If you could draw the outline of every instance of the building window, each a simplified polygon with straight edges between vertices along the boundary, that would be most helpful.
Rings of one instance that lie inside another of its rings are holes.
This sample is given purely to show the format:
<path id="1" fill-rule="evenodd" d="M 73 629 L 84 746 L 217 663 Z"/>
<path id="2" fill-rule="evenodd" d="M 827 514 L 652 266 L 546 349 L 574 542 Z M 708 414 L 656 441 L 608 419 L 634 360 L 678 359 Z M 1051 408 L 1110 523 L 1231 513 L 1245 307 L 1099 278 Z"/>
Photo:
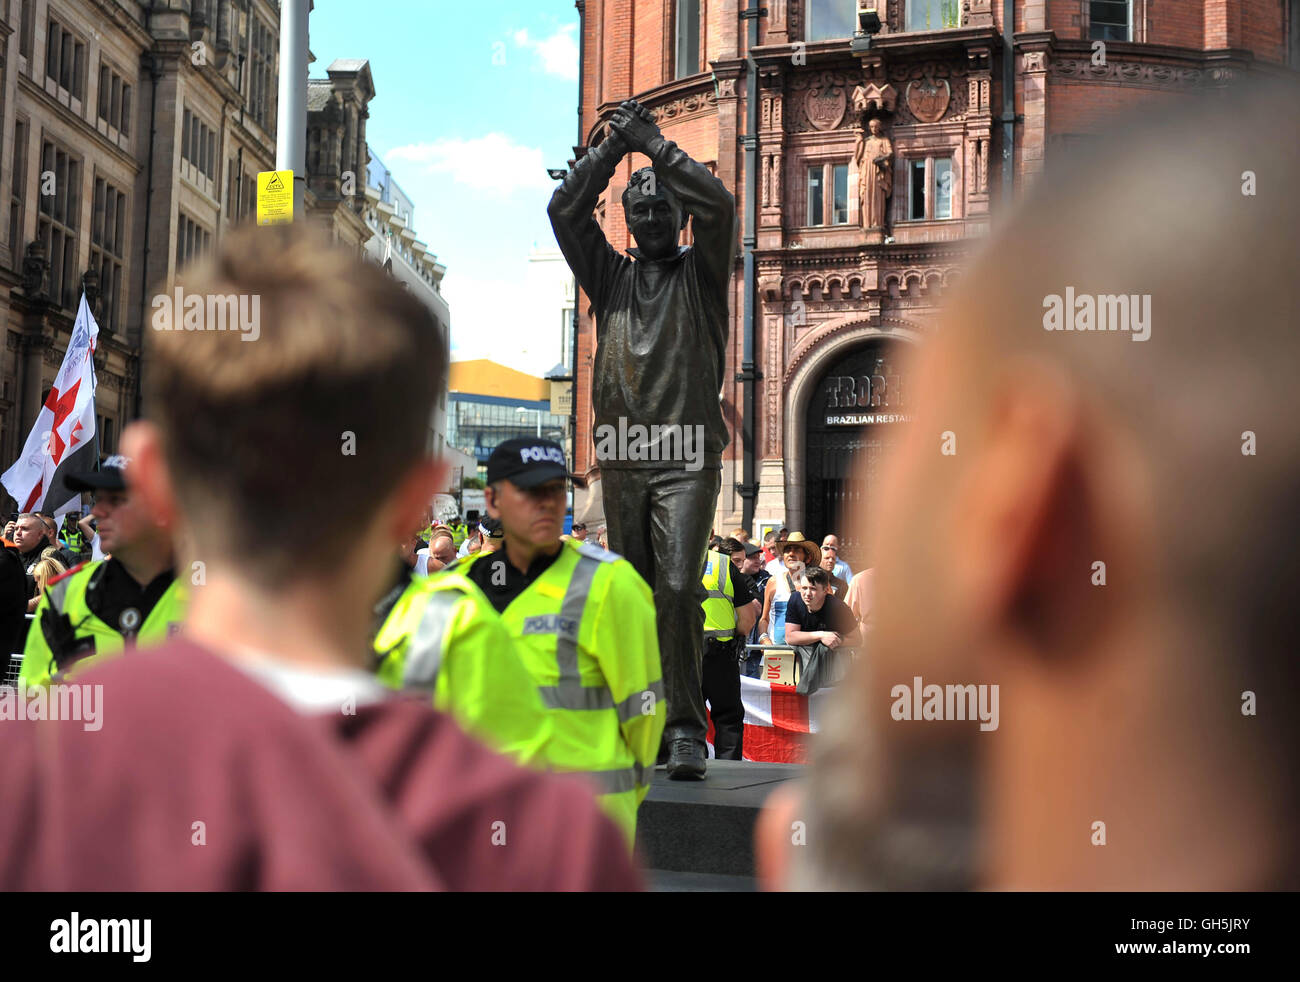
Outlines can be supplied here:
<path id="1" fill-rule="evenodd" d="M 187 108 L 183 113 L 182 142 L 182 158 L 210 180 L 214 180 L 216 168 L 215 151 L 215 132 Z"/>
<path id="2" fill-rule="evenodd" d="M 125 136 L 130 134 L 130 101 L 132 89 L 111 67 L 101 62 L 99 77 L 98 116 Z"/>
<path id="3" fill-rule="evenodd" d="M 700 0 L 676 0 L 676 42 L 675 79 L 699 73 L 700 69 Z"/>
<path id="4" fill-rule="evenodd" d="M 953 217 L 953 207 L 954 177 L 952 167 L 952 158 L 928 158 L 911 160 L 908 165 L 908 203 L 907 219 L 913 221 L 949 219 Z"/>
<path id="5" fill-rule="evenodd" d="M 192 20 L 197 22 L 201 16 L 203 25 L 211 30 L 215 31 L 216 25 L 216 12 L 214 8 L 214 0 L 193 0 L 193 5 L 194 15 Z"/>
<path id="6" fill-rule="evenodd" d="M 86 46 L 62 26 L 58 21 L 51 19 L 48 23 L 46 72 L 48 77 L 77 100 L 85 100 Z"/>
<path id="7" fill-rule="evenodd" d="M 816 226 L 849 224 L 848 190 L 848 164 L 821 163 L 808 166 L 807 174 L 807 226 Z"/>
<path id="8" fill-rule="evenodd" d="M 1130 3 L 1126 0 L 1090 0 L 1089 9 L 1089 39 L 1126 41 L 1130 40 Z"/>
<path id="9" fill-rule="evenodd" d="M 907 0 L 906 31 L 930 31 L 960 27 L 960 3 L 956 0 Z"/>
<path id="10" fill-rule="evenodd" d="M 276 97 L 273 73 L 274 55 L 273 34 L 259 17 L 253 16 L 251 26 L 251 62 L 248 112 L 264 130 L 271 130 L 271 109 Z"/>
<path id="11" fill-rule="evenodd" d="M 951 158 L 934 159 L 932 168 L 934 188 L 934 211 L 933 218 L 938 219 L 948 219 L 952 217 L 953 176 Z"/>
<path id="12" fill-rule="evenodd" d="M 233 224 L 238 218 L 238 202 L 236 192 L 236 163 L 234 158 L 230 158 L 227 167 L 227 175 L 225 197 L 225 208 L 227 221 Z"/>
<path id="13" fill-rule="evenodd" d="M 95 181 L 90 258 L 90 268 L 99 273 L 100 307 L 99 324 L 110 331 L 118 329 L 121 308 L 126 224 L 128 214 L 126 194 L 101 177 Z"/>
<path id="14" fill-rule="evenodd" d="M 243 199 L 242 214 L 246 216 L 256 214 L 256 182 L 254 173 L 246 171 L 242 175 Z"/>
<path id="15" fill-rule="evenodd" d="M 807 225 L 812 226 L 824 224 L 823 184 L 824 180 L 824 166 L 809 166 L 807 176 Z"/>
<path id="16" fill-rule="evenodd" d="M 177 237 L 177 266 L 178 270 L 207 251 L 210 247 L 211 235 L 196 222 L 183 212 L 179 214 Z"/>
<path id="17" fill-rule="evenodd" d="M 833 195 L 831 223 L 836 225 L 847 224 L 849 220 L 848 193 L 848 164 L 840 164 L 831 166 Z"/>
<path id="18" fill-rule="evenodd" d="M 100 454 L 112 454 L 115 450 L 114 432 L 115 426 L 114 421 L 108 417 L 97 414 L 97 431 Z"/>
<path id="19" fill-rule="evenodd" d="M 540 428 L 542 437 L 563 443 L 568 434 L 568 416 L 550 413 L 548 404 L 495 398 L 490 402 L 471 401 L 477 397 L 464 393 L 455 393 L 449 396 L 446 425 L 446 444 L 473 454 L 482 464 L 486 462 L 493 449 L 506 440 L 519 437 L 534 438 Z"/>
<path id="20" fill-rule="evenodd" d="M 38 236 L 44 245 L 50 266 L 50 299 L 60 306 L 71 307 L 79 301 L 77 261 L 77 223 L 79 212 L 80 162 L 47 139 L 42 145 L 42 172 L 54 174 L 54 194 L 39 196 Z"/>
<path id="21" fill-rule="evenodd" d="M 35 19 L 34 8 L 34 0 L 22 0 L 19 49 L 21 55 L 28 60 L 28 71 L 31 72 L 34 37 L 34 23 Z"/>
<path id="22" fill-rule="evenodd" d="M 808 17 L 805 39 L 811 41 L 852 38 L 857 29 L 856 16 L 857 0 L 807 0 L 807 13 Z"/>
<path id="23" fill-rule="evenodd" d="M 21 269 L 24 242 L 23 244 L 26 183 L 26 168 L 29 137 L 29 124 L 25 118 L 17 118 L 15 122 L 15 131 L 12 168 L 13 180 L 9 221 L 9 241 L 15 269 Z"/>
<path id="24" fill-rule="evenodd" d="M 241 221 L 251 212 L 253 205 L 253 193 L 255 189 L 255 182 L 246 169 L 240 170 L 237 156 L 229 159 L 228 174 L 228 186 L 226 210 L 228 219 L 232 224 Z"/>

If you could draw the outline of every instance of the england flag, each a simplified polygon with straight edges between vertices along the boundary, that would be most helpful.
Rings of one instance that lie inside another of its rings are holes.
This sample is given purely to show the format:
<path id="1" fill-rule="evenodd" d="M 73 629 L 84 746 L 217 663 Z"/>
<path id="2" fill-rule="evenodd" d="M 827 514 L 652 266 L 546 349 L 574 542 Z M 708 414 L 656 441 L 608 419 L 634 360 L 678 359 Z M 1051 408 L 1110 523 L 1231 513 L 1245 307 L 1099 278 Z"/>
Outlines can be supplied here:
<path id="1" fill-rule="evenodd" d="M 96 380 L 93 359 L 98 337 L 98 327 L 83 293 L 68 348 L 57 376 L 19 458 L 0 478 L 0 482 L 18 503 L 21 511 L 41 511 L 58 516 L 78 508 L 80 497 L 64 485 L 64 476 L 69 473 L 94 470 L 96 462 L 95 441 L 96 424 L 95 397 Z"/>

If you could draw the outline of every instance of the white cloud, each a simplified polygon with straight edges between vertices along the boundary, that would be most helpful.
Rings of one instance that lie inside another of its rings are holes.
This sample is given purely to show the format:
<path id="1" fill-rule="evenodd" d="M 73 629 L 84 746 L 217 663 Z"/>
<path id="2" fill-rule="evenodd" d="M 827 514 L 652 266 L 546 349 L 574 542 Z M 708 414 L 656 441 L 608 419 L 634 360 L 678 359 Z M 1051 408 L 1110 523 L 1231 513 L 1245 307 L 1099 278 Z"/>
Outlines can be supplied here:
<path id="1" fill-rule="evenodd" d="M 517 268 L 517 275 L 480 278 L 450 267 L 441 291 L 451 307 L 451 343 L 453 360 L 487 359 L 541 377 L 559 361 L 561 348 L 561 321 L 559 303 L 536 295 L 535 285 L 529 281 L 526 261 L 521 259 L 505 265 Z"/>
<path id="2" fill-rule="evenodd" d="M 579 73 L 579 49 L 576 39 L 577 24 L 570 24 L 559 28 L 549 37 L 538 39 L 532 39 L 526 29 L 515 32 L 514 41 L 517 46 L 532 51 L 541 62 L 544 72 L 572 81 L 577 81 Z"/>
<path id="3" fill-rule="evenodd" d="M 506 194 L 525 189 L 545 189 L 554 185 L 547 173 L 542 148 L 519 145 L 503 133 L 490 133 L 473 139 L 444 138 L 429 142 L 397 147 L 384 156 L 390 160 L 404 160 L 423 165 L 425 173 L 448 176 L 455 182 L 472 188 Z"/>

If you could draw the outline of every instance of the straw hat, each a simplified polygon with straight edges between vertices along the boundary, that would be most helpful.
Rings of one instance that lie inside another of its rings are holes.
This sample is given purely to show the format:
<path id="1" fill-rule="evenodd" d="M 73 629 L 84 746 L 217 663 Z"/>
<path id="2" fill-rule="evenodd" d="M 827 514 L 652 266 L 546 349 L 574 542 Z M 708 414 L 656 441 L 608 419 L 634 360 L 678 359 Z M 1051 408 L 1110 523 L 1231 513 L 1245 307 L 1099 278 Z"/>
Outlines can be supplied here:
<path id="1" fill-rule="evenodd" d="M 815 566 L 819 564 L 821 559 L 821 549 L 817 544 L 805 538 L 800 531 L 790 532 L 786 539 L 779 541 L 776 545 L 775 550 L 777 557 L 783 557 L 787 547 L 798 547 L 803 552 L 805 559 L 805 564 L 809 566 Z"/>

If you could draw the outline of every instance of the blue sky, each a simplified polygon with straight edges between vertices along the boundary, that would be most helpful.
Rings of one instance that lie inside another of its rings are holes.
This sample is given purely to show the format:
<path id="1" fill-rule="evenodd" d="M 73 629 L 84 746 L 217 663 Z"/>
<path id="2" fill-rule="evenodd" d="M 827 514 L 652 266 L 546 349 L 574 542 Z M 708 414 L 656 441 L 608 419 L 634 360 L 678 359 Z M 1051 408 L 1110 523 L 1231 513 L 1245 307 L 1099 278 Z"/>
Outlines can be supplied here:
<path id="1" fill-rule="evenodd" d="M 559 335 L 540 344 L 519 328 L 519 306 L 536 301 L 522 290 L 531 247 L 555 248 L 545 206 L 555 185 L 546 175 L 547 167 L 565 167 L 577 138 L 578 14 L 571 0 L 316 0 L 310 23 L 313 77 L 325 77 L 325 69 L 337 58 L 368 58 L 376 89 L 367 124 L 367 140 L 414 202 L 415 233 L 448 269 L 442 291 L 452 306 L 453 358 L 487 357 L 539 375 L 558 361 Z"/>

